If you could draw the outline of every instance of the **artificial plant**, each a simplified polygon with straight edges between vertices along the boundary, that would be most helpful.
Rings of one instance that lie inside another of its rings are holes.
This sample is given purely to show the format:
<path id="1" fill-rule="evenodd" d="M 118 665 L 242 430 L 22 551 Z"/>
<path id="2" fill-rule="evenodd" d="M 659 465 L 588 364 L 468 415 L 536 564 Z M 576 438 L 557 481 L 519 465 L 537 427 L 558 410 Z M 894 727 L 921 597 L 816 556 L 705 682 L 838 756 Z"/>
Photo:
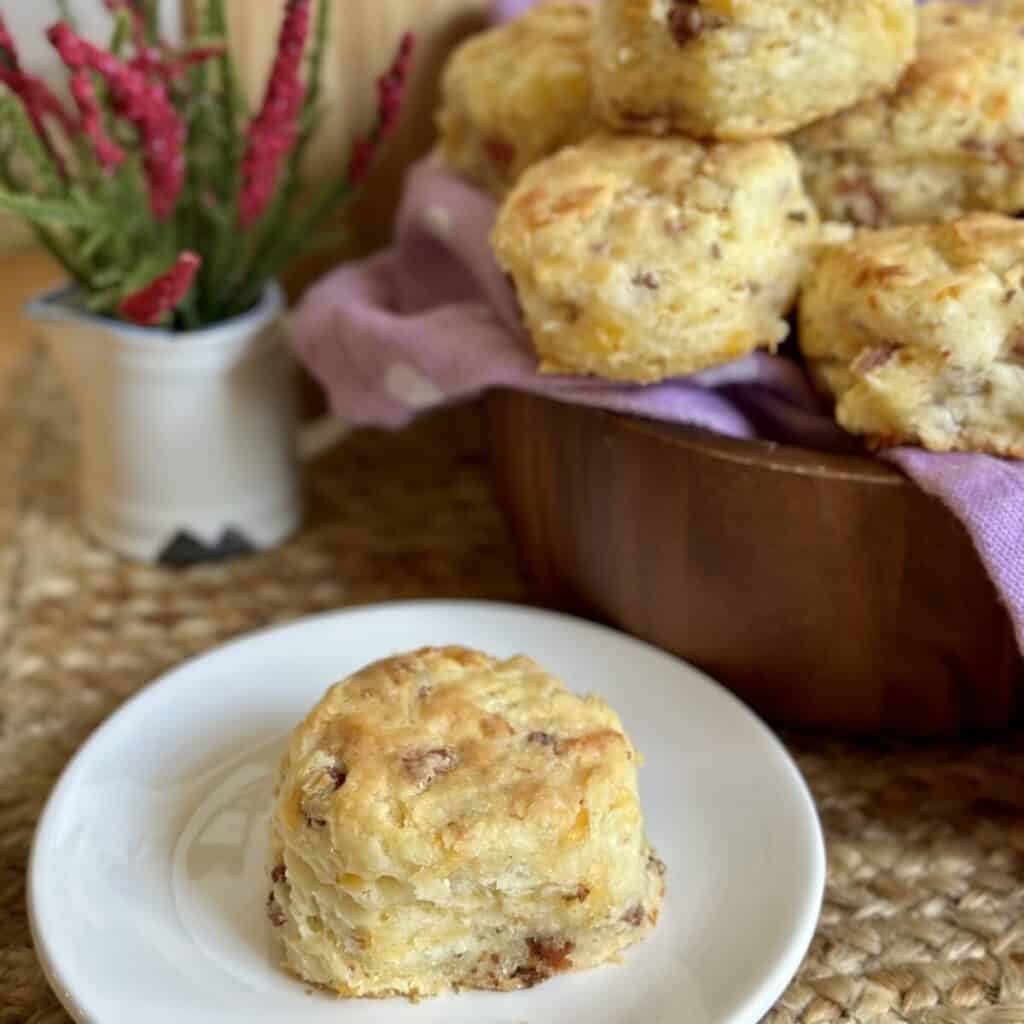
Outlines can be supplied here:
<path id="1" fill-rule="evenodd" d="M 403 36 L 392 65 L 379 80 L 376 119 L 367 136 L 353 144 L 342 173 L 310 196 L 302 181 L 303 165 L 320 119 L 322 75 L 332 1 L 296 0 L 286 1 L 276 53 L 259 110 L 248 113 L 231 56 L 223 0 L 207 0 L 199 14 L 195 32 L 179 50 L 160 37 L 159 0 L 104 0 L 114 19 L 113 35 L 104 49 L 79 35 L 67 3 L 47 34 L 68 72 L 70 105 L 21 65 L 17 48 L 0 15 L 0 138 L 0 206 L 24 218 L 77 284 L 83 303 L 94 312 L 143 324 L 189 330 L 224 321 L 254 306 L 269 281 L 322 235 L 322 227 L 364 182 L 379 147 L 396 126 L 413 50 L 412 36 Z"/>

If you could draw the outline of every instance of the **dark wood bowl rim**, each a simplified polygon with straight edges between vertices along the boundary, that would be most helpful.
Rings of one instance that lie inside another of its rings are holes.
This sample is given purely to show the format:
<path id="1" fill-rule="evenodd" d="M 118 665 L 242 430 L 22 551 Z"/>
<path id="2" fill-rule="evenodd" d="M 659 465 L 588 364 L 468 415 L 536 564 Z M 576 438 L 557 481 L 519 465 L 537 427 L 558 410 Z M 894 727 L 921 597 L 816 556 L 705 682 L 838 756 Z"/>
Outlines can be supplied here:
<path id="1" fill-rule="evenodd" d="M 818 452 L 796 446 L 755 439 L 731 438 L 699 427 L 666 423 L 589 407 L 581 407 L 605 420 L 611 430 L 643 435 L 663 445 L 684 449 L 721 461 L 760 470 L 887 487 L 911 487 L 910 481 L 897 469 L 869 456 Z"/>

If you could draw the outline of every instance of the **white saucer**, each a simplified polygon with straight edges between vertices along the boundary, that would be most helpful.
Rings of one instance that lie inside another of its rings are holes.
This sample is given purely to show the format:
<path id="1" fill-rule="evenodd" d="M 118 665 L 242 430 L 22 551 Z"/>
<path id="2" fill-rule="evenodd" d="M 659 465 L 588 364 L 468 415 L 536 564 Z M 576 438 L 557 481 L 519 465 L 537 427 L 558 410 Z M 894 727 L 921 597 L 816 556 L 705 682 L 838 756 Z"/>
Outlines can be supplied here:
<path id="1" fill-rule="evenodd" d="M 278 1022 L 293 1024 L 542 1024 L 559 1021 L 593 1024 L 753 1024 L 773 1005 L 797 969 L 813 934 L 824 887 L 824 845 L 812 801 L 797 770 L 773 735 L 732 696 L 685 663 L 606 628 L 538 610 L 480 603 L 430 602 L 383 605 L 334 613 L 253 635 L 190 662 L 147 688 L 99 729 L 73 760 L 56 786 L 38 829 L 29 872 L 30 912 L 37 951 L 52 984 L 73 1018 L 87 1024 L 212 1024 Z M 342 1002 L 314 992 L 278 969 L 264 911 L 264 842 L 271 773 L 285 735 L 333 682 L 371 660 L 412 647 L 456 642 L 504 655 L 527 652 L 578 691 L 601 693 L 619 712 L 645 760 L 640 782 L 650 838 L 668 867 L 666 903 L 656 933 L 616 966 L 565 976 L 516 994 L 466 993 L 413 1005 L 400 1000 Z"/>

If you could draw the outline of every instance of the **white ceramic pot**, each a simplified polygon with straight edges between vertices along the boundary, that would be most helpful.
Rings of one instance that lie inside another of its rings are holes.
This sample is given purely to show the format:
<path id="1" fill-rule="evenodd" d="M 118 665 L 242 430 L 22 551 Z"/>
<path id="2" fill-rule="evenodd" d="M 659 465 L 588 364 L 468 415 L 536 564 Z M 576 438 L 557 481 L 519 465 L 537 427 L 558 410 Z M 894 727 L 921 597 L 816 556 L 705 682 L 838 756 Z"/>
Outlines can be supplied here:
<path id="1" fill-rule="evenodd" d="M 81 510 L 85 528 L 103 544 L 136 560 L 189 565 L 276 546 L 300 526 L 302 508 L 296 442 L 298 416 L 297 371 L 286 342 L 284 323 L 285 301 L 280 287 L 272 283 L 253 311 L 220 325 L 184 334 L 136 327 L 89 314 L 77 302 L 73 287 L 53 292 L 29 304 L 27 314 L 38 323 L 78 408 L 81 430 Z"/>

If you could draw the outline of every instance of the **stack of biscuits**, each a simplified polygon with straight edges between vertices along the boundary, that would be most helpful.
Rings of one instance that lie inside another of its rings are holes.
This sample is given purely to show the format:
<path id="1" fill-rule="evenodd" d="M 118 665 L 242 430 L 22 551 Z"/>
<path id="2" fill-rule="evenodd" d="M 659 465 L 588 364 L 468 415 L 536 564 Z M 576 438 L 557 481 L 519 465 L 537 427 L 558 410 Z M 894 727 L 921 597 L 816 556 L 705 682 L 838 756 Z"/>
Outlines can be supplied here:
<path id="1" fill-rule="evenodd" d="M 1024 458 L 1024 224 L 1012 218 L 1024 209 L 1024 0 L 916 3 L 906 0 L 543 0 L 523 16 L 471 39 L 454 52 L 444 74 L 440 153 L 450 168 L 501 202 L 491 245 L 515 286 L 542 371 L 644 383 L 694 373 L 782 343 L 796 322 L 797 343 L 812 377 L 834 404 L 838 423 L 874 447 L 910 443 L 938 451 L 973 450 Z"/>

